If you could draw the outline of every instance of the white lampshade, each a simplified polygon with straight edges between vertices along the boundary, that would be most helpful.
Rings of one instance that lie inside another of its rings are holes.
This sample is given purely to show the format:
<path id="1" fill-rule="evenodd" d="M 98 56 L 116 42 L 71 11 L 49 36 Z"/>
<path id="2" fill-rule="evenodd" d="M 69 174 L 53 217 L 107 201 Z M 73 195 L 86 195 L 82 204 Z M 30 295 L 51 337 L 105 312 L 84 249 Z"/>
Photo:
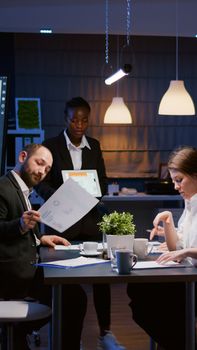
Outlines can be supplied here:
<path id="1" fill-rule="evenodd" d="M 195 115 L 195 109 L 194 104 L 191 97 L 187 91 L 184 85 L 184 81 L 180 80 L 171 80 L 170 84 L 168 89 L 162 98 L 160 103 L 159 108 L 158 114 L 163 115 Z"/>
<path id="2" fill-rule="evenodd" d="M 131 124 L 132 122 L 132 118 L 128 108 L 127 108 L 122 97 L 114 97 L 111 104 L 108 108 L 105 114 L 104 119 L 104 123 L 117 124 Z"/>

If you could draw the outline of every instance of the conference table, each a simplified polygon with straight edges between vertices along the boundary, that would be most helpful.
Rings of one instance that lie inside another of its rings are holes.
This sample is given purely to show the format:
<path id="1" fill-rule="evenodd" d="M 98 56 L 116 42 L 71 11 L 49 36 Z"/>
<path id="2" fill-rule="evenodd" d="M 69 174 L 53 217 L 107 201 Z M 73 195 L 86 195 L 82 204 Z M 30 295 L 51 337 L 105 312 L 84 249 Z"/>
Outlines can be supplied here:
<path id="1" fill-rule="evenodd" d="M 52 286 L 52 350 L 61 350 L 61 288 L 63 284 L 82 284 L 105 283 L 115 284 L 130 283 L 165 283 L 184 282 L 186 285 L 186 318 L 185 322 L 186 328 L 186 339 L 185 350 L 195 350 L 195 282 L 197 282 L 197 268 L 191 266 L 179 268 L 181 267 L 146 269 L 132 270 L 131 274 L 125 275 L 119 275 L 114 271 L 112 271 L 109 260 L 105 263 L 96 265 L 91 265 L 68 269 L 52 267 L 44 267 L 44 283 Z M 68 259 L 80 256 L 79 255 L 79 251 L 69 250 L 56 250 L 52 248 L 41 248 L 40 254 L 42 262 Z"/>

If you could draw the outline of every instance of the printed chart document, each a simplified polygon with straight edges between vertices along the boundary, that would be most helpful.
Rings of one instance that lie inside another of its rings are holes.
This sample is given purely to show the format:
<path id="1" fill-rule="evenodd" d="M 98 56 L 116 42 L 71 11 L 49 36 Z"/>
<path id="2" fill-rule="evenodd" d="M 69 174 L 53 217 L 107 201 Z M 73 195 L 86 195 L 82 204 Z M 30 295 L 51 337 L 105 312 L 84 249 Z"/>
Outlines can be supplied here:
<path id="1" fill-rule="evenodd" d="M 65 181 L 69 178 L 71 178 L 75 181 L 83 188 L 93 196 L 96 197 L 100 197 L 102 196 L 97 171 L 96 169 L 92 169 L 90 170 L 62 170 L 62 173 L 63 181 Z"/>
<path id="2" fill-rule="evenodd" d="M 44 203 L 38 211 L 40 212 L 41 216 L 41 222 L 51 227 L 59 232 L 63 232 L 74 224 L 90 211 L 99 201 L 91 195 L 84 189 L 73 180 L 70 178 L 60 186 L 56 192 Z"/>

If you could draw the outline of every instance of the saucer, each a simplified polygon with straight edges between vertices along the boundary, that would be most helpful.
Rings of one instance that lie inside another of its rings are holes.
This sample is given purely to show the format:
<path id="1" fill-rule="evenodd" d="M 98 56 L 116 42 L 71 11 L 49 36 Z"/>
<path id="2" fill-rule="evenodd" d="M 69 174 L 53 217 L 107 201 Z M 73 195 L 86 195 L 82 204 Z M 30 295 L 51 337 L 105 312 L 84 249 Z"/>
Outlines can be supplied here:
<path id="1" fill-rule="evenodd" d="M 87 253 L 83 251 L 82 252 L 81 250 L 80 255 L 85 256 L 90 256 L 88 257 L 93 256 L 97 256 L 101 254 L 101 252 L 95 251 L 96 252 L 91 252 Z"/>

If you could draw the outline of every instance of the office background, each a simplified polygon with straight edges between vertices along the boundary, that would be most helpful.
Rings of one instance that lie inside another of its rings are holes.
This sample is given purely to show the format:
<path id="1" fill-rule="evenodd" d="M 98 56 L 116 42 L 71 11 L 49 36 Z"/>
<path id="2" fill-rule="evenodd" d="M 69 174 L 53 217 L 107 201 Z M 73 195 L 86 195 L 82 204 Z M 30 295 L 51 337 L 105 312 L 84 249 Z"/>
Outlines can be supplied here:
<path id="1" fill-rule="evenodd" d="M 1 33 L 0 37 L 1 53 L 0 57 L 1 73 L 8 75 L 10 104 L 9 119 L 9 128 L 15 128 L 15 110 L 14 101 L 15 97 L 39 97 L 41 101 L 42 127 L 45 132 L 45 138 L 58 134 L 64 125 L 64 109 L 65 101 L 75 96 L 81 96 L 88 100 L 92 108 L 90 123 L 88 134 L 100 140 L 109 177 L 148 177 L 157 176 L 159 164 L 167 161 L 169 153 L 172 149 L 180 145 L 188 145 L 197 146 L 197 118 L 193 116 L 158 116 L 159 101 L 168 87 L 170 80 L 175 79 L 175 37 L 133 36 L 129 47 L 122 51 L 121 58 L 123 63 L 131 63 L 133 67 L 131 74 L 120 81 L 119 86 L 119 95 L 123 97 L 132 115 L 133 121 L 132 125 L 108 125 L 103 123 L 105 111 L 112 101 L 112 97 L 117 95 L 117 85 L 105 86 L 104 81 L 106 72 L 105 55 L 105 35 L 97 35 L 59 34 L 44 36 L 39 34 Z M 197 99 L 197 47 L 195 38 L 179 38 L 179 79 L 183 79 L 195 103 Z M 110 63 L 115 71 L 117 63 L 117 35 L 111 35 L 109 39 L 110 49 Z M 119 36 L 119 47 L 124 46 L 125 36 Z"/>

